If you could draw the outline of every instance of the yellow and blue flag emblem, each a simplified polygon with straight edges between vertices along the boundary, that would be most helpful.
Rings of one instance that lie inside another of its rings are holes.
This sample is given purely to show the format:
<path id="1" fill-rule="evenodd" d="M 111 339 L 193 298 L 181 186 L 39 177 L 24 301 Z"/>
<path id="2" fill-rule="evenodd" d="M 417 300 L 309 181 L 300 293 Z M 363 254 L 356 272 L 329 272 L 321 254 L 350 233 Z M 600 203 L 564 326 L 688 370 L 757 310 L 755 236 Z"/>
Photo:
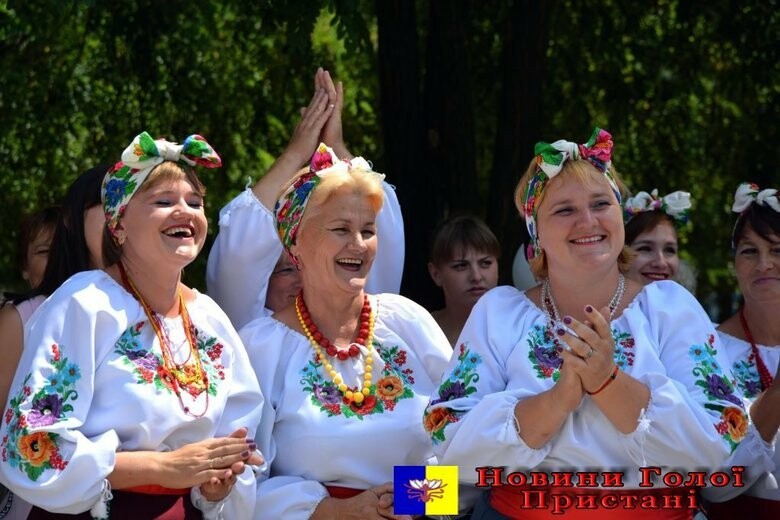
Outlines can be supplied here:
<path id="1" fill-rule="evenodd" d="M 394 466 L 394 515 L 445 515 L 458 514 L 458 466 Z"/>

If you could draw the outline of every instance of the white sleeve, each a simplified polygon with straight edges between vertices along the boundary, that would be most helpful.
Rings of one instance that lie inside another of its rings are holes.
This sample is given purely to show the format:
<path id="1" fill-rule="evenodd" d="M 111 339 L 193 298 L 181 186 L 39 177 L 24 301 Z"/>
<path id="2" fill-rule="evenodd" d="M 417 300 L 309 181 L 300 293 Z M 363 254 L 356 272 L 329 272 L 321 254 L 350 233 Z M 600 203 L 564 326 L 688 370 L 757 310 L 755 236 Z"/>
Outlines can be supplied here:
<path id="1" fill-rule="evenodd" d="M 273 212 L 265 207 L 255 196 L 251 188 L 247 188 L 220 211 L 219 225 L 220 229 L 209 255 L 207 266 L 207 281 L 208 293 L 228 315 L 237 330 L 254 318 L 261 315 L 264 308 L 269 279 L 283 250 L 275 226 Z"/>
<path id="2" fill-rule="evenodd" d="M 691 468 L 721 468 L 730 454 L 746 434 L 748 421 L 742 402 L 742 398 L 731 379 L 726 376 L 729 364 L 719 338 L 705 312 L 689 292 L 674 282 L 656 282 L 646 288 L 645 330 L 649 339 L 658 348 L 659 366 L 634 376 L 650 389 L 650 401 L 647 408 L 641 416 L 636 431 L 621 438 L 632 460 L 640 466 L 655 465 Z M 637 345 L 638 350 L 654 347 Z"/>
<path id="3" fill-rule="evenodd" d="M 245 426 L 248 430 L 247 439 L 253 439 L 262 418 L 262 412 L 266 408 L 256 375 L 252 367 L 244 344 L 224 313 L 212 302 L 208 316 L 214 328 L 219 331 L 226 345 L 230 345 L 233 353 L 230 368 L 230 381 L 225 383 L 229 390 L 224 410 L 216 426 L 214 437 L 226 436 Z M 222 502 L 212 503 L 204 500 L 200 503 L 192 502 L 204 513 L 204 520 L 250 518 L 255 508 L 256 496 L 256 478 L 252 468 L 247 467 L 237 480 L 229 495 Z"/>
<path id="4" fill-rule="evenodd" d="M 320 482 L 295 476 L 270 476 L 276 453 L 276 446 L 273 435 L 277 407 L 284 392 L 284 375 L 288 362 L 280 355 L 284 348 L 265 348 L 271 343 L 283 342 L 285 338 L 277 327 L 272 333 L 274 317 L 262 317 L 247 324 L 239 333 L 248 350 L 264 396 L 266 400 L 259 426 L 255 438 L 256 443 L 266 459 L 267 470 L 258 477 L 257 491 L 254 520 L 276 519 L 305 520 L 309 518 L 321 500 L 329 495 L 326 489 Z"/>
<path id="5" fill-rule="evenodd" d="M 774 454 L 775 448 L 774 443 L 769 443 L 763 440 L 755 427 L 751 424 L 746 435 L 723 466 L 727 472 L 734 466 L 744 466 L 743 481 L 744 486 L 736 487 L 730 485 L 723 487 L 708 486 L 701 490 L 703 497 L 712 502 L 723 502 L 732 499 L 746 491 L 762 477 L 771 473 L 775 469 Z"/>
<path id="6" fill-rule="evenodd" d="M 70 514 L 85 512 L 101 500 L 104 481 L 113 469 L 119 441 L 117 433 L 111 430 L 88 436 L 79 431 L 89 414 L 94 388 L 95 368 L 127 326 L 126 315 L 114 310 L 106 294 L 100 290 L 80 287 L 75 283 L 66 283 L 51 296 L 25 330 L 25 349 L 11 388 L 11 398 L 2 422 L 2 463 L 0 467 L 2 482 L 23 499 L 49 511 Z"/>
<path id="7" fill-rule="evenodd" d="M 384 199 L 383 207 L 377 217 L 377 228 L 378 246 L 377 253 L 366 283 L 366 292 L 373 294 L 389 293 L 398 294 L 400 290 L 404 266 L 405 250 L 404 225 L 400 205 L 394 187 L 383 181 Z"/>
<path id="8" fill-rule="evenodd" d="M 494 332 L 512 330 L 519 334 L 520 325 L 513 322 L 514 316 L 505 311 L 517 306 L 514 288 L 501 287 L 488 293 L 477 302 L 462 331 L 444 377 L 425 412 L 424 423 L 433 440 L 434 449 L 441 465 L 457 465 L 468 468 L 483 466 L 505 466 L 508 462 L 524 468 L 533 468 L 542 462 L 551 449 L 549 443 L 538 449 L 530 448 L 518 434 L 514 412 L 518 400 L 536 395 L 533 391 L 525 389 L 507 390 L 506 362 L 515 344 L 512 338 Z M 476 481 L 476 472 L 464 471 L 471 484 Z"/>

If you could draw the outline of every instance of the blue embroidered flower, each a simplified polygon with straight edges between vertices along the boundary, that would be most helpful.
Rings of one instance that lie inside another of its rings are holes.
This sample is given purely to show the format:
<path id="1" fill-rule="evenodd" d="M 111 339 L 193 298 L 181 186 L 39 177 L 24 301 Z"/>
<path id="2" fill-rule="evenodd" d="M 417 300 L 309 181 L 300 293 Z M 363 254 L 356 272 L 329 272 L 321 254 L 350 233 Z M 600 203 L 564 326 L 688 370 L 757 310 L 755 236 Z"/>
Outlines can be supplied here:
<path id="1" fill-rule="evenodd" d="M 79 366 L 73 363 L 69 363 L 63 370 L 63 382 L 66 386 L 75 384 L 76 381 L 81 378 L 80 370 Z"/>
<path id="2" fill-rule="evenodd" d="M 708 362 L 711 356 L 707 349 L 702 345 L 692 345 L 689 352 L 692 359 L 696 362 Z"/>
<path id="3" fill-rule="evenodd" d="M 120 179 L 114 178 L 109 181 L 106 187 L 106 191 L 105 195 L 106 199 L 106 204 L 110 207 L 116 206 L 122 199 L 125 193 L 127 182 L 128 181 Z"/>

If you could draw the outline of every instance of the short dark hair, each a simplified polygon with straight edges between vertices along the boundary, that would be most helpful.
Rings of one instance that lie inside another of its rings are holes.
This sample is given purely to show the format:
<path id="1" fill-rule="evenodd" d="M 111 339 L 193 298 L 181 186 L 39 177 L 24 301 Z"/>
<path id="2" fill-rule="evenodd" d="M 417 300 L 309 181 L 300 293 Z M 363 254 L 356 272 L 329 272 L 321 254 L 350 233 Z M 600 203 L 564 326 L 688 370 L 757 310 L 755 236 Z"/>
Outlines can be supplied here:
<path id="1" fill-rule="evenodd" d="M 655 210 L 651 211 L 645 211 L 631 217 L 625 225 L 625 244 L 631 246 L 640 234 L 654 230 L 659 225 L 664 222 L 668 222 L 677 233 L 677 230 L 674 220 L 662 210 Z"/>
<path id="2" fill-rule="evenodd" d="M 490 254 L 496 258 L 500 258 L 501 249 L 498 240 L 494 234 L 482 220 L 471 215 L 461 214 L 446 219 L 439 224 L 436 229 L 430 255 L 430 261 L 435 265 L 441 265 L 452 260 L 457 255 L 469 249 Z"/>
<path id="3" fill-rule="evenodd" d="M 772 234 L 775 238 L 780 237 L 780 213 L 768 206 L 753 203 L 742 213 L 738 217 L 732 235 L 732 242 L 734 249 L 739 244 L 748 228 L 752 230 L 765 240 L 772 241 Z"/>

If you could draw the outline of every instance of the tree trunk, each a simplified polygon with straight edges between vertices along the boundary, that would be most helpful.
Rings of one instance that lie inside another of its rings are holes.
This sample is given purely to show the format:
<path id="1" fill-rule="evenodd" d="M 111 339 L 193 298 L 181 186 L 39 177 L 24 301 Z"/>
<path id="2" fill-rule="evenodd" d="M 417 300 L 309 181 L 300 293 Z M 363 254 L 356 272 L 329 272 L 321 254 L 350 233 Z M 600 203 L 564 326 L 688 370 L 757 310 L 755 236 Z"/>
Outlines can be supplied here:
<path id="1" fill-rule="evenodd" d="M 527 240 L 525 225 L 514 204 L 513 196 L 516 185 L 532 158 L 534 143 L 539 140 L 542 121 L 541 111 L 547 46 L 549 29 L 555 2 L 551 1 L 515 0 L 503 29 L 503 43 L 501 63 L 502 87 L 498 102 L 498 121 L 488 207 L 488 223 L 497 236 L 502 247 L 501 274 L 500 283 L 511 283 L 511 268 L 513 259 L 522 240 Z"/>
<path id="2" fill-rule="evenodd" d="M 420 81 L 415 4 L 414 0 L 376 0 L 378 31 L 378 62 L 380 85 L 380 103 L 385 152 L 383 171 L 388 174 L 387 180 L 398 187 L 397 193 L 403 212 L 405 230 L 406 256 L 402 293 L 418 301 L 422 288 L 426 287 L 428 275 L 425 266 L 427 239 L 423 223 L 432 219 L 424 186 L 427 181 L 427 169 L 423 163 L 423 129 L 422 106 L 419 89 Z"/>

